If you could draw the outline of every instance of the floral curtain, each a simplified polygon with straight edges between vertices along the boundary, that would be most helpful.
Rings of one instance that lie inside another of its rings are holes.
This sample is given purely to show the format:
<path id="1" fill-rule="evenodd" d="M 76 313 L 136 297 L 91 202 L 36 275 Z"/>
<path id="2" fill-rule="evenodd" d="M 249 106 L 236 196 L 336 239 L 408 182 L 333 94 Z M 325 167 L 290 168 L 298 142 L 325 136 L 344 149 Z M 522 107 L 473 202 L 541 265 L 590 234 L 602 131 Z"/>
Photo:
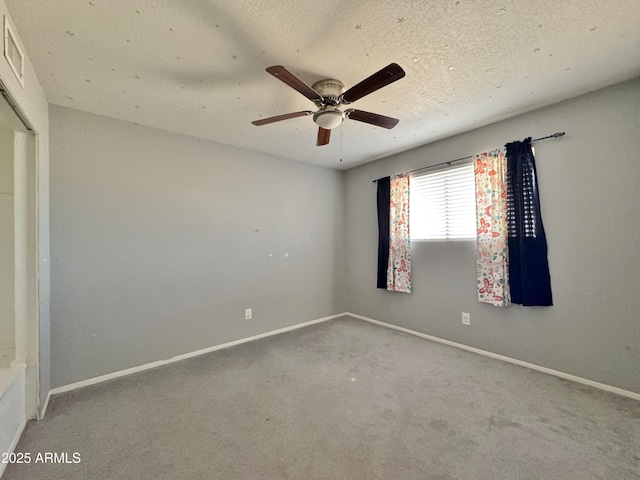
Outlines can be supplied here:
<path id="1" fill-rule="evenodd" d="M 478 297 L 479 301 L 501 307 L 510 305 L 508 241 L 507 212 L 506 149 L 502 148 L 474 156 L 477 221 L 477 269 Z"/>
<path id="2" fill-rule="evenodd" d="M 390 184 L 389 251 L 387 274 L 387 290 L 400 292 L 411 293 L 411 262 L 409 228 L 409 176 L 404 173 L 391 177 Z"/>

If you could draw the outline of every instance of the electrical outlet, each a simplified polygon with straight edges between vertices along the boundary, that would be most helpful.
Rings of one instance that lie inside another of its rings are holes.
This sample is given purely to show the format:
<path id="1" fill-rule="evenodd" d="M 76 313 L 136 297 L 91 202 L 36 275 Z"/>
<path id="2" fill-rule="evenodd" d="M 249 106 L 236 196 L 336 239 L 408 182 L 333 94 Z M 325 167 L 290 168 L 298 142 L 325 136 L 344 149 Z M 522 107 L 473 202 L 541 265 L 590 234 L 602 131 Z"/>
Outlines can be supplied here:
<path id="1" fill-rule="evenodd" d="M 250 308 L 246 309 L 245 310 L 245 319 L 248 320 L 252 319 L 252 309 Z"/>
<path id="2" fill-rule="evenodd" d="M 465 325 L 470 325 L 470 315 L 469 313 L 465 313 L 463 312 L 461 316 L 462 316 L 462 324 Z"/>

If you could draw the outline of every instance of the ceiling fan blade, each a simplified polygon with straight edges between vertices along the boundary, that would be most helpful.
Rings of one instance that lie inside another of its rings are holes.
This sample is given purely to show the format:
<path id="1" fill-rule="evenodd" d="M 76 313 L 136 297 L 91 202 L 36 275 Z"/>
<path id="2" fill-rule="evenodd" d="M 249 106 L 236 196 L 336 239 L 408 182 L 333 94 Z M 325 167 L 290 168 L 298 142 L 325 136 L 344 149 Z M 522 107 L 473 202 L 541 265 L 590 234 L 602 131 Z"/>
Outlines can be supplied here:
<path id="1" fill-rule="evenodd" d="M 260 126 L 292 118 L 300 117 L 309 115 L 314 113 L 311 111 L 300 111 L 298 112 L 290 113 L 276 116 L 258 120 L 251 122 L 253 125 Z"/>
<path id="2" fill-rule="evenodd" d="M 299 92 L 313 102 L 321 102 L 323 98 L 321 95 L 297 77 L 282 66 L 271 66 L 266 69 L 266 71 L 283 82 Z"/>
<path id="3" fill-rule="evenodd" d="M 345 102 L 350 103 L 355 101 L 379 89 L 404 77 L 406 72 L 396 63 L 391 63 L 391 64 L 370 76 L 345 92 L 342 97 Z"/>
<path id="4" fill-rule="evenodd" d="M 331 130 L 325 129 L 321 127 L 319 127 L 317 141 L 317 146 L 320 146 L 329 144 L 330 138 Z"/>
<path id="5" fill-rule="evenodd" d="M 355 109 L 349 109 L 345 112 L 345 116 L 350 119 L 378 126 L 385 128 L 390 129 L 394 128 L 399 122 L 399 120 L 394 118 L 382 115 Z"/>

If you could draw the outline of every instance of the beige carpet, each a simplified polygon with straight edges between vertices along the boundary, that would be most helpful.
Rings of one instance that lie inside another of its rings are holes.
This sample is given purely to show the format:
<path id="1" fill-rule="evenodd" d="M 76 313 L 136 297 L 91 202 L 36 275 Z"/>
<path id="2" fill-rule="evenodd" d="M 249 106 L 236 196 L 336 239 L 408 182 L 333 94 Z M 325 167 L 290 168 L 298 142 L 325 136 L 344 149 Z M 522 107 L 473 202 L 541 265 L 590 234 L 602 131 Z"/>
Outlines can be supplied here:
<path id="1" fill-rule="evenodd" d="M 312 326 L 62 395 L 52 398 L 46 419 L 29 423 L 16 451 L 30 453 L 32 459 L 44 452 L 79 454 L 81 463 L 9 465 L 2 480 L 79 479 L 233 479 L 434 480 L 602 479 L 611 480 L 640 479 L 640 406 L 639 402 L 349 318 Z"/>

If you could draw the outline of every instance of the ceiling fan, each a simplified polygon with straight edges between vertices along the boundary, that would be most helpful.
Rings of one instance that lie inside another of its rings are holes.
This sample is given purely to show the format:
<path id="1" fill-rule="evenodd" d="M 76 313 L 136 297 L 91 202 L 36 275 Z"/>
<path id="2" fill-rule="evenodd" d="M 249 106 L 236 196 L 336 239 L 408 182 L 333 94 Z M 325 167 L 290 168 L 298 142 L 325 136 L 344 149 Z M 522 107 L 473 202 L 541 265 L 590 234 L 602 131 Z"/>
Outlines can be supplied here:
<path id="1" fill-rule="evenodd" d="M 329 144 L 331 129 L 340 125 L 346 118 L 390 129 L 396 126 L 400 120 L 386 116 L 351 108 L 341 111 L 340 106 L 349 104 L 375 91 L 404 77 L 406 72 L 396 63 L 392 63 L 345 91 L 344 84 L 336 79 L 325 79 L 316 82 L 310 87 L 283 66 L 269 66 L 266 71 L 299 92 L 314 103 L 319 110 L 315 112 L 308 110 L 285 114 L 258 120 L 252 122 L 253 125 L 260 126 L 292 118 L 313 115 L 313 120 L 319 127 L 316 146 L 320 146 Z"/>

